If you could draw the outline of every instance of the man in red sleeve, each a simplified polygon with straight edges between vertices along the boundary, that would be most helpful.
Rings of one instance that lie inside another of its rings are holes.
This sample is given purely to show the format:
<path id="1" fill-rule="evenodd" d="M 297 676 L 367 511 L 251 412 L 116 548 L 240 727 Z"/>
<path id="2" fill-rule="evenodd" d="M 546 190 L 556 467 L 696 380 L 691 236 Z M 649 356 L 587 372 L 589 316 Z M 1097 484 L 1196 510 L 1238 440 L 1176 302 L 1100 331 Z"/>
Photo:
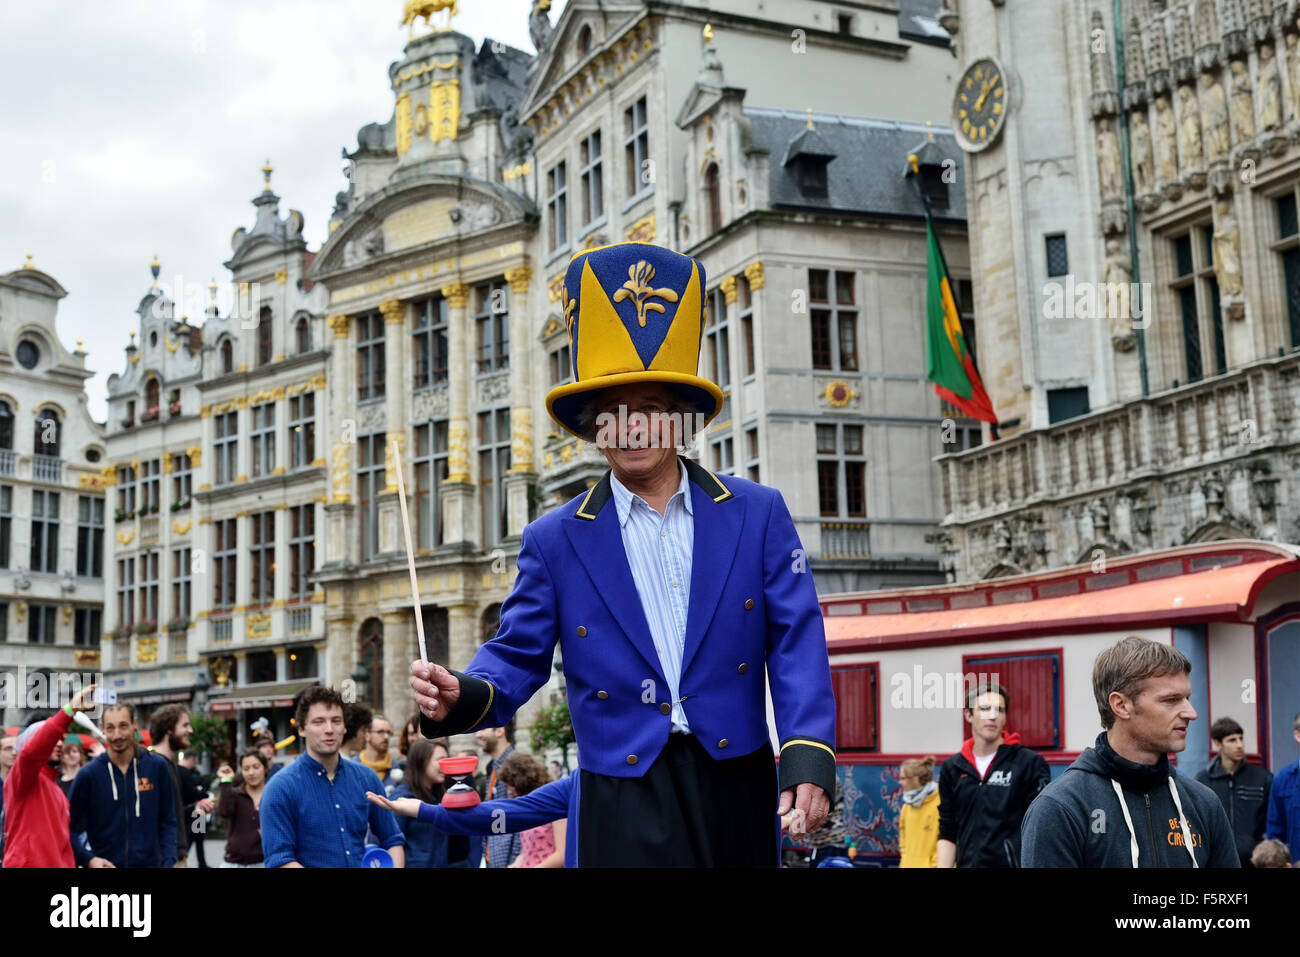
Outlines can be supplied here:
<path id="1" fill-rule="evenodd" d="M 69 729 L 75 711 L 85 710 L 95 687 L 91 684 L 75 695 L 70 702 L 53 717 L 30 725 L 17 739 L 17 755 L 14 767 L 4 783 L 4 800 L 6 811 L 3 867 L 10 868 L 55 867 L 72 868 L 76 866 L 70 840 L 69 803 L 57 782 L 62 754 L 63 740 Z"/>

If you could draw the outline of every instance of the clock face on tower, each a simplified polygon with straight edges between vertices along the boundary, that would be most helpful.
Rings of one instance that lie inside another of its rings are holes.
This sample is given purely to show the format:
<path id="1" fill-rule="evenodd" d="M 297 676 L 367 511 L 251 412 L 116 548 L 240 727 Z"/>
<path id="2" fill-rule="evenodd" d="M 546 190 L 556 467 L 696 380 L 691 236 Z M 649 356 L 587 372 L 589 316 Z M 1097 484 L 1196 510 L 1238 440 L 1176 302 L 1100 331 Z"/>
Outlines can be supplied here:
<path id="1" fill-rule="evenodd" d="M 1004 71 L 993 58 L 985 57 L 971 64 L 959 80 L 953 104 L 952 124 L 959 144 L 968 152 L 978 152 L 990 147 L 1002 131 L 1009 108 L 1009 99 Z"/>

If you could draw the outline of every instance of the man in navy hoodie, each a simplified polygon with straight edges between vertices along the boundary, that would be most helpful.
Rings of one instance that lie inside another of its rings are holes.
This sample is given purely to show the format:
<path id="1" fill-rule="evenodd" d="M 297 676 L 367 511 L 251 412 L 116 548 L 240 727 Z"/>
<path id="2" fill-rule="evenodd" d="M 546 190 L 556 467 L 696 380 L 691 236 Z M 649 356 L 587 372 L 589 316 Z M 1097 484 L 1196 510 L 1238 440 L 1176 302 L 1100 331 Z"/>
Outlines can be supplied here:
<path id="1" fill-rule="evenodd" d="M 1167 754 L 1185 749 L 1188 727 L 1198 715 L 1191 703 L 1190 661 L 1174 647 L 1132 635 L 1100 653 L 1094 665 L 1093 688 L 1104 730 L 1084 753 L 1035 799 L 1023 821 L 1022 859 L 1024 867 L 1199 867 L 1234 868 L 1240 866 L 1232 828 L 1220 800 L 1211 789 L 1172 768 Z"/>
<path id="2" fill-rule="evenodd" d="M 961 751 L 944 762 L 939 775 L 939 837 L 937 849 L 937 867 L 983 867 L 1006 868 L 1019 866 L 1020 824 L 1029 805 L 1050 780 L 1050 770 L 1040 754 L 1019 744 L 1020 734 L 1005 731 L 1010 698 L 1005 689 L 995 684 L 971 688 L 964 715 L 973 733 L 963 744 Z"/>
<path id="3" fill-rule="evenodd" d="M 72 834 L 85 833 L 86 842 L 74 841 L 74 854 L 80 866 L 97 867 L 172 868 L 177 860 L 177 821 L 170 767 L 166 759 L 137 746 L 136 724 L 130 705 L 105 705 L 102 726 L 106 739 L 106 751 L 77 772 L 69 797 Z"/>

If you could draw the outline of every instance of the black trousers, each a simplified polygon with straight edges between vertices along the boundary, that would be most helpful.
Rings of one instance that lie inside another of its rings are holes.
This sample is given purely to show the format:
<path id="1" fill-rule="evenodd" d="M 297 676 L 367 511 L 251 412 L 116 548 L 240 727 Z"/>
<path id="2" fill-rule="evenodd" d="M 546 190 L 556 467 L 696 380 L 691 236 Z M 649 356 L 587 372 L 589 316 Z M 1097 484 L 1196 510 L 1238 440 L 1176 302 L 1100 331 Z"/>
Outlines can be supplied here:
<path id="1" fill-rule="evenodd" d="M 580 867 L 776 867 L 779 862 L 780 825 L 776 813 L 778 797 L 775 760 L 768 744 L 748 755 L 720 761 L 713 760 L 693 735 L 670 734 L 668 745 L 643 777 L 620 778 L 581 771 L 578 854 Z"/>

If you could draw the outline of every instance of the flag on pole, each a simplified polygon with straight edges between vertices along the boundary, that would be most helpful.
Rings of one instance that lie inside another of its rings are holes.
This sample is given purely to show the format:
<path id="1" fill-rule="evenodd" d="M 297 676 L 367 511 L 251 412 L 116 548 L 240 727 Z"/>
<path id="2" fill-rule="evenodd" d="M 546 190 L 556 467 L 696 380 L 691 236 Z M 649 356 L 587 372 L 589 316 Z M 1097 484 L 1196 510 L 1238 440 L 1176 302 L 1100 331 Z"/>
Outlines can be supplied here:
<path id="1" fill-rule="evenodd" d="M 935 391 L 941 398 L 972 417 L 997 425 L 997 416 L 987 395 L 964 338 L 948 274 L 932 223 L 927 215 L 928 261 L 927 306 L 927 377 L 935 383 Z"/>

